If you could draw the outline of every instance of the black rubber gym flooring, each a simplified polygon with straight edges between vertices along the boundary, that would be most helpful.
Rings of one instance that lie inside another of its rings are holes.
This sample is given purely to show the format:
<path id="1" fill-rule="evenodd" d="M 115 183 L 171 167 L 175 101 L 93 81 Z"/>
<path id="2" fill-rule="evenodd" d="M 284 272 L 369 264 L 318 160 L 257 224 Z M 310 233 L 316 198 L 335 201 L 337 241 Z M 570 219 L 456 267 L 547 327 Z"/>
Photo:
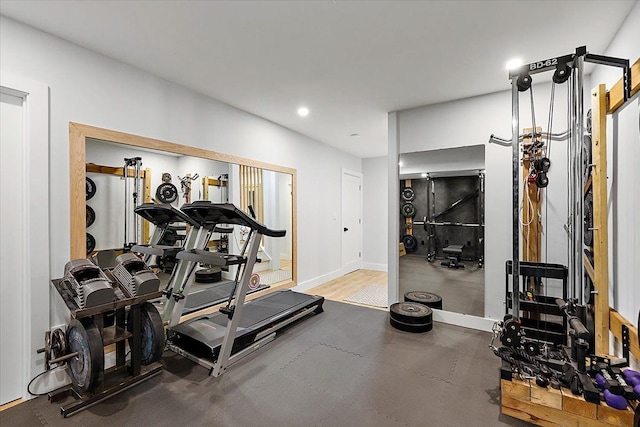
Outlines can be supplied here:
<path id="1" fill-rule="evenodd" d="M 173 425 L 196 426 L 340 426 L 471 426 L 530 425 L 500 414 L 498 360 L 488 349 L 489 333 L 436 323 L 432 331 L 424 334 L 412 334 L 395 330 L 389 325 L 388 312 L 336 302 L 326 301 L 324 313 L 307 319 L 286 330 L 274 341 L 231 367 L 222 378 L 209 378 L 205 369 L 173 353 L 165 352 L 163 360 L 166 371 L 151 379 L 67 419 L 61 418 L 58 405 L 49 403 L 46 397 L 40 397 L 0 413 L 0 426 L 166 426 Z"/>

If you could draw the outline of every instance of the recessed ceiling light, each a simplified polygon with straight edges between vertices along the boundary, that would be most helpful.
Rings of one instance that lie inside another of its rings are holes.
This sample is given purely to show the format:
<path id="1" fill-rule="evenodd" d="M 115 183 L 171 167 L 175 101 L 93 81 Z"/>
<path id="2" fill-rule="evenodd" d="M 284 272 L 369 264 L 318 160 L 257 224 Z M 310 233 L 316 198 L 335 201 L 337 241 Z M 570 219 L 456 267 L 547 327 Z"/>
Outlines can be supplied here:
<path id="1" fill-rule="evenodd" d="M 427 173 L 421 173 L 421 177 L 426 178 L 427 177 Z"/>
<path id="2" fill-rule="evenodd" d="M 349 136 L 354 137 L 358 137 L 361 135 L 357 133 L 353 133 Z"/>
<path id="3" fill-rule="evenodd" d="M 297 111 L 298 115 L 302 116 L 300 117 L 304 117 L 308 116 L 309 112 L 309 109 L 306 107 L 299 107 Z"/>
<path id="4" fill-rule="evenodd" d="M 523 63 L 522 59 L 518 58 L 514 58 L 507 61 L 506 66 L 507 70 L 512 70 L 517 68 L 521 66 Z"/>

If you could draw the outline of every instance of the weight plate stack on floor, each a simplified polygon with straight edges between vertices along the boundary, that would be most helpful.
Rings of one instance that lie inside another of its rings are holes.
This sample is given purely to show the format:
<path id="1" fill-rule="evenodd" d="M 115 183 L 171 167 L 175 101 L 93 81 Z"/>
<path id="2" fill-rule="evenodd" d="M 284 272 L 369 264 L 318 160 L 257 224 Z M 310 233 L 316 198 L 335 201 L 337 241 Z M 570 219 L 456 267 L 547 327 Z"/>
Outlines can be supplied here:
<path id="1" fill-rule="evenodd" d="M 431 330 L 433 326 L 432 309 L 422 304 L 410 302 L 401 302 L 390 305 L 390 324 L 395 328 L 403 331 L 415 333 L 427 332 Z"/>
<path id="2" fill-rule="evenodd" d="M 69 359 L 70 371 L 74 388 L 81 394 L 94 389 L 98 384 L 100 376 L 104 368 L 104 353 L 102 337 L 97 327 L 91 318 L 84 318 L 80 320 L 72 319 L 67 328 L 66 335 L 66 339 L 68 347 L 70 353 L 78 352 L 78 356 Z"/>
<path id="3" fill-rule="evenodd" d="M 166 341 L 163 324 L 160 314 L 153 304 L 146 302 L 140 306 L 141 332 L 141 339 L 142 343 L 141 350 L 141 364 L 147 365 L 159 360 L 164 350 Z M 129 311 L 127 322 L 127 328 L 129 332 L 133 332 L 132 311 Z M 131 340 L 129 344 L 131 347 Z"/>
<path id="4" fill-rule="evenodd" d="M 196 283 L 214 283 L 218 282 L 222 280 L 221 272 L 220 268 L 215 267 L 213 268 L 209 268 L 196 271 L 195 275 L 195 279 Z"/>
<path id="5" fill-rule="evenodd" d="M 404 294 L 404 302 L 412 302 L 422 304 L 433 309 L 442 309 L 442 299 L 439 295 L 432 293 L 421 291 L 411 291 Z"/>

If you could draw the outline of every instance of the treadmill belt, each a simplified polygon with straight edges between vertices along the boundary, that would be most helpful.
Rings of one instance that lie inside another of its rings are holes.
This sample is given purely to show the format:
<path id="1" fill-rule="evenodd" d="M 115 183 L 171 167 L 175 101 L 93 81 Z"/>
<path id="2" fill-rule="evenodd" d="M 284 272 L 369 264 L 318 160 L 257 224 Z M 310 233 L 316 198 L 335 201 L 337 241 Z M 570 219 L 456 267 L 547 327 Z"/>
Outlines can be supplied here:
<path id="1" fill-rule="evenodd" d="M 190 293 L 187 297 L 184 309 L 182 314 L 187 314 L 227 301 L 234 288 L 234 282 L 227 280 L 213 286 L 194 292 Z M 260 285 L 259 287 L 253 290 L 248 290 L 247 295 L 270 287 L 267 285 Z"/>

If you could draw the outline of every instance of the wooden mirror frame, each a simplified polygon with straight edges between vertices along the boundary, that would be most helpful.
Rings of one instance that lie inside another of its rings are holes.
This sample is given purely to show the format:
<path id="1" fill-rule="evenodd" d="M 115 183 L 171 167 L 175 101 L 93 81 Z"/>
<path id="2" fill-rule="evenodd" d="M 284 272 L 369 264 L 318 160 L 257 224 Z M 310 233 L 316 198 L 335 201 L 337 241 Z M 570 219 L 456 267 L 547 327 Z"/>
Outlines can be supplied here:
<path id="1" fill-rule="evenodd" d="M 180 144 L 145 137 L 87 125 L 69 122 L 70 215 L 70 259 L 86 258 L 86 187 L 85 183 L 86 173 L 86 139 L 89 138 L 117 143 L 125 145 L 218 161 L 255 167 L 291 175 L 292 219 L 291 241 L 292 249 L 292 286 L 297 285 L 297 220 L 296 197 L 296 169 L 267 163 Z"/>

